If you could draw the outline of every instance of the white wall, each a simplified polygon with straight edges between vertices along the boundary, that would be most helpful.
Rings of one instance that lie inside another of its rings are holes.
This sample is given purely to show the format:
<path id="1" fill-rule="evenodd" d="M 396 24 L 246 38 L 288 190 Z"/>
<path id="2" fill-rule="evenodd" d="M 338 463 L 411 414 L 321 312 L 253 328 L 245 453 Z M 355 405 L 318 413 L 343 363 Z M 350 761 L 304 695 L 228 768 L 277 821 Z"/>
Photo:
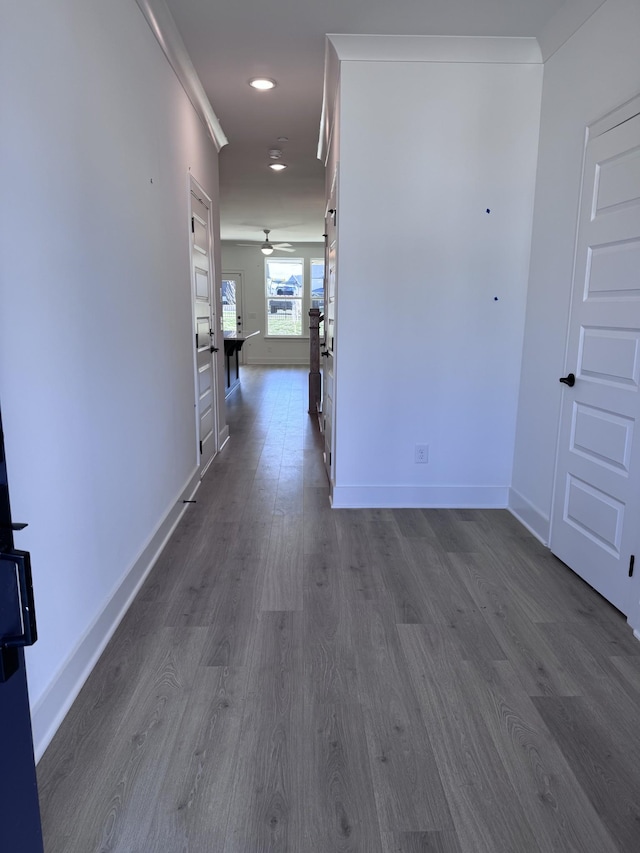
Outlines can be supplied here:
<path id="1" fill-rule="evenodd" d="M 558 379 L 565 371 L 565 346 L 571 287 L 573 258 L 585 130 L 587 125 L 640 92 L 640 4 L 635 0 L 608 0 L 546 63 L 545 67 L 531 262 L 515 452 L 511 505 L 520 516 L 544 541 L 548 540 L 550 511 L 561 395 Z"/>
<path id="2" fill-rule="evenodd" d="M 27 531 L 16 535 L 16 546 L 31 550 L 40 640 L 26 653 L 37 754 L 42 751 L 166 533 L 163 522 L 177 518 L 183 495 L 196 481 L 193 338 L 191 311 L 187 190 L 189 169 L 213 199 L 217 198 L 217 153 L 134 0 L 105 3 L 65 0 L 52 4 L 27 1 L 3 6 L 0 52 L 2 124 L 0 159 L 1 208 L 0 389 L 14 518 L 30 522 Z"/>
<path id="3" fill-rule="evenodd" d="M 303 308 L 303 323 L 304 337 L 292 340 L 266 336 L 265 277 L 265 257 L 258 248 L 241 247 L 225 241 L 221 244 L 222 250 L 222 272 L 241 272 L 243 276 L 243 329 L 245 336 L 260 330 L 260 334 L 245 343 L 242 350 L 246 364 L 309 364 L 308 311 L 310 306 L 306 299 Z M 310 293 L 310 259 L 324 259 L 324 243 L 320 242 L 316 244 L 295 244 L 293 253 L 275 253 L 270 258 L 302 258 L 304 262 L 305 288 Z"/>
<path id="4" fill-rule="evenodd" d="M 511 471 L 529 255 L 542 73 L 541 64 L 343 61 L 341 65 L 340 171 L 336 433 L 336 482 L 333 505 L 506 506 Z M 414 464 L 414 444 L 429 444 L 429 464 Z"/>

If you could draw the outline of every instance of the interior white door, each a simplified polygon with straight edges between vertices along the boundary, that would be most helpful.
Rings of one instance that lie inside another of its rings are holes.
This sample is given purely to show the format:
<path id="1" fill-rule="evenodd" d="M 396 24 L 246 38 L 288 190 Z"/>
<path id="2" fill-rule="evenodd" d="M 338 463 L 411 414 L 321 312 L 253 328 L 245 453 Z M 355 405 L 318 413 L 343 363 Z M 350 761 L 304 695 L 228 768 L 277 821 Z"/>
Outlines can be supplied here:
<path id="1" fill-rule="evenodd" d="M 640 114 L 594 138 L 587 144 L 579 220 L 566 367 L 575 377 L 575 385 L 564 384 L 550 543 L 552 551 L 627 616 L 637 607 L 638 588 L 631 577 L 640 531 L 640 450 L 636 434 L 640 412 Z"/>
<path id="2" fill-rule="evenodd" d="M 232 332 L 236 333 L 238 337 L 243 337 L 244 322 L 243 317 L 243 291 L 242 274 L 237 272 L 222 272 L 222 301 L 223 329 L 225 333 Z M 243 349 L 238 352 L 240 363 L 243 363 Z"/>
<path id="3" fill-rule="evenodd" d="M 212 460 L 217 450 L 216 374 L 213 357 L 215 324 L 211 261 L 209 208 L 206 199 L 201 196 L 192 184 L 191 198 L 192 264 L 196 362 L 196 401 L 198 436 L 201 470 L 203 475 Z"/>
<path id="4" fill-rule="evenodd" d="M 335 460 L 334 439 L 335 362 L 335 330 L 337 255 L 337 218 L 336 203 L 337 189 L 335 180 L 329 199 L 326 220 L 327 246 L 325 268 L 324 331 L 325 329 L 324 345 L 322 349 L 323 369 L 323 399 L 322 403 L 324 442 L 324 461 L 330 484 L 334 483 Z"/>

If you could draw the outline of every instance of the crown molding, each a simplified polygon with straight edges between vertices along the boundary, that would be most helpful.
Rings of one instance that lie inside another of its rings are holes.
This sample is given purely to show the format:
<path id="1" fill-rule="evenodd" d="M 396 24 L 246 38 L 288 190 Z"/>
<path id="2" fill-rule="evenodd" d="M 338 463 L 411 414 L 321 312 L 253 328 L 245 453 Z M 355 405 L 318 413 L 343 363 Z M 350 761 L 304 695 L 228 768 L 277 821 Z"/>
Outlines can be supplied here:
<path id="1" fill-rule="evenodd" d="M 335 118 L 335 107 L 340 76 L 340 64 L 344 61 L 455 63 L 527 64 L 542 65 L 542 54 L 536 38 L 399 35 L 369 35 L 327 34 L 325 46 L 325 67 L 323 101 L 318 148 L 318 158 L 326 164 Z"/>
<path id="2" fill-rule="evenodd" d="M 506 37 L 428 36 L 424 35 L 362 35 L 328 34 L 327 39 L 333 46 L 340 61 L 446 62 L 473 63 L 542 64 L 542 54 L 536 38 Z"/>
<path id="3" fill-rule="evenodd" d="M 545 62 L 570 39 L 603 4 L 606 0 L 565 0 L 553 17 L 548 21 L 539 38 L 543 58 Z"/>
<path id="4" fill-rule="evenodd" d="M 145 18 L 194 108 L 205 125 L 218 152 L 228 143 L 226 136 L 204 90 L 176 24 L 164 0 L 135 0 Z"/>
<path id="5" fill-rule="evenodd" d="M 340 68 L 340 62 L 335 49 L 329 38 L 325 36 L 325 63 L 323 89 L 323 97 L 317 156 L 326 167 L 335 118 L 335 106 L 339 84 Z"/>

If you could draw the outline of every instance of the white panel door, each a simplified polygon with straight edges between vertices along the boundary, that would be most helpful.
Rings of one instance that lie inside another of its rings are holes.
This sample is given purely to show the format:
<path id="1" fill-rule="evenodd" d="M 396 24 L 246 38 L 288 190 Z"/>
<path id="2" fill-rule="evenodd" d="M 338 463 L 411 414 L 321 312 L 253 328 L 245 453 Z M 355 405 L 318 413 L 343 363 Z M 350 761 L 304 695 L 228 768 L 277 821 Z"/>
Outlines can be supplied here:
<path id="1" fill-rule="evenodd" d="M 201 473 L 203 474 L 212 460 L 217 450 L 217 424 L 215 370 L 215 364 L 212 356 L 214 345 L 214 304 L 212 286 L 209 209 L 204 198 L 200 197 L 196 189 L 192 186 L 191 197 L 192 264 L 196 364 L 196 406 Z"/>
<path id="2" fill-rule="evenodd" d="M 640 451 L 637 434 L 640 417 L 640 114 L 590 141 L 586 150 L 566 366 L 575 378 L 575 385 L 564 384 L 551 534 L 551 550 L 628 617 L 637 607 L 638 587 L 629 575 L 640 532 Z"/>
<path id="3" fill-rule="evenodd" d="M 337 247 L 336 210 L 336 186 L 335 181 L 329 200 L 326 221 L 327 247 L 325 269 L 324 332 L 325 330 L 324 346 L 322 350 L 323 366 L 323 377 L 322 381 L 323 395 L 322 407 L 324 440 L 325 444 L 324 457 L 325 465 L 330 484 L 333 485 L 335 465 L 334 438 L 335 365 L 335 328 Z"/>

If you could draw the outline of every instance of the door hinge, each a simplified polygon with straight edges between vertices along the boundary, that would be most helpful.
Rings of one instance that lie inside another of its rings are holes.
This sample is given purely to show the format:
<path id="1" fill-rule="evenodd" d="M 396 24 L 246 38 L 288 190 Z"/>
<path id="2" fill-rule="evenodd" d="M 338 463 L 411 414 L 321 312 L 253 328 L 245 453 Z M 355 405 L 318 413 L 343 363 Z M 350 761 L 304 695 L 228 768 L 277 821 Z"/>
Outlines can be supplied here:
<path id="1" fill-rule="evenodd" d="M 195 219 L 193 215 L 191 218 L 191 228 L 192 234 L 195 234 Z"/>
<path id="2" fill-rule="evenodd" d="M 329 453 L 329 467 L 331 467 L 332 463 L 332 455 L 330 451 Z"/>
<path id="3" fill-rule="evenodd" d="M 634 569 L 635 557 L 636 556 L 632 555 L 630 557 L 628 575 L 628 576 L 632 578 Z"/>
<path id="4" fill-rule="evenodd" d="M 195 346 L 197 350 L 199 346 L 199 344 L 198 333 L 195 333 Z"/>
<path id="5" fill-rule="evenodd" d="M 203 452 L 203 444 L 202 440 L 200 440 L 199 445 L 200 451 L 201 456 Z"/>

